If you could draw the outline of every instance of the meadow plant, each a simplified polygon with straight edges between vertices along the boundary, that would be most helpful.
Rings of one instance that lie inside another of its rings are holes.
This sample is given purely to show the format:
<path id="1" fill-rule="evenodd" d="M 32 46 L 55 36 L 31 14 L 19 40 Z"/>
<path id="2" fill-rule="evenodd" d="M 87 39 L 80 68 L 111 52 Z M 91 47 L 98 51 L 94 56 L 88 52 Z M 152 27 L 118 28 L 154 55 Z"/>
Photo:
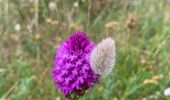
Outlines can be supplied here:
<path id="1" fill-rule="evenodd" d="M 54 81 L 56 84 L 56 88 L 62 91 L 66 97 L 72 98 L 71 94 L 75 93 L 78 96 L 82 96 L 85 94 L 86 90 L 92 89 L 94 84 L 99 82 L 99 79 L 101 75 L 105 75 L 110 73 L 115 64 L 115 43 L 113 39 L 109 38 L 105 39 L 95 47 L 94 43 L 91 43 L 89 39 L 86 34 L 87 33 L 79 32 L 75 32 L 67 41 L 63 43 L 59 49 L 57 49 L 56 54 L 55 60 L 53 62 L 54 66 L 53 71 L 53 75 Z"/>
<path id="2" fill-rule="evenodd" d="M 115 43 L 113 39 L 111 38 L 107 38 L 103 40 L 102 40 L 92 52 L 90 62 L 92 69 L 97 73 L 101 75 L 108 75 L 112 70 L 115 64 L 115 57 L 116 53 L 115 52 Z"/>

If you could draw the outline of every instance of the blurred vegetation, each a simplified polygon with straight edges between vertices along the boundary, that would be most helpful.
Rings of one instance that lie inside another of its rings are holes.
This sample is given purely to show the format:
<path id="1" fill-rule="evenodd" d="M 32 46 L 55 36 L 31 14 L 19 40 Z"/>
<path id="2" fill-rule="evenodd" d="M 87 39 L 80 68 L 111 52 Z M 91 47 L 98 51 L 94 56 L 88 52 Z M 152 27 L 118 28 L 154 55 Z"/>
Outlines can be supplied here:
<path id="1" fill-rule="evenodd" d="M 51 74 L 52 66 L 53 68 L 52 62 L 54 58 L 56 48 L 74 32 L 79 30 L 87 33 L 91 40 L 97 43 L 104 38 L 109 36 L 115 39 L 117 51 L 116 64 L 112 73 L 108 76 L 102 78 L 100 84 L 96 85 L 93 90 L 87 92 L 85 96 L 80 99 L 85 100 L 169 100 L 169 97 L 164 96 L 163 91 L 170 86 L 170 45 L 170 5 L 167 0 L 52 0 L 0 0 L 0 100 L 57 100 L 64 99 L 63 94 L 55 90 L 55 88 Z"/>

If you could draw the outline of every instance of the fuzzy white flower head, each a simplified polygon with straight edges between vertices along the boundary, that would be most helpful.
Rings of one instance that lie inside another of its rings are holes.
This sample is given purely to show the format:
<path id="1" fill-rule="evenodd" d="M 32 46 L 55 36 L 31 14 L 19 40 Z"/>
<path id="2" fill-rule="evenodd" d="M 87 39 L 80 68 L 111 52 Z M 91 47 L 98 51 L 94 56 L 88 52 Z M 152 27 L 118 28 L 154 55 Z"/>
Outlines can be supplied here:
<path id="1" fill-rule="evenodd" d="M 79 6 L 78 2 L 76 2 L 72 5 L 75 7 L 78 7 Z"/>
<path id="2" fill-rule="evenodd" d="M 95 47 L 95 48 L 92 52 L 91 54 L 90 63 L 93 70 L 97 73 L 101 75 L 105 75 L 109 74 L 112 70 L 115 64 L 115 54 L 116 56 L 115 49 L 115 41 L 111 38 L 107 38 L 103 40 Z"/>
<path id="3" fill-rule="evenodd" d="M 52 11 L 56 10 L 57 6 L 55 2 L 54 1 L 50 1 L 52 2 L 49 2 L 48 6 L 51 11 Z"/>
<path id="4" fill-rule="evenodd" d="M 164 95 L 166 96 L 170 96 L 170 88 L 168 88 L 164 90 Z"/>
<path id="5" fill-rule="evenodd" d="M 16 25 L 15 23 L 14 30 L 18 32 L 19 31 L 21 30 L 21 27 L 19 23 L 17 23 Z"/>

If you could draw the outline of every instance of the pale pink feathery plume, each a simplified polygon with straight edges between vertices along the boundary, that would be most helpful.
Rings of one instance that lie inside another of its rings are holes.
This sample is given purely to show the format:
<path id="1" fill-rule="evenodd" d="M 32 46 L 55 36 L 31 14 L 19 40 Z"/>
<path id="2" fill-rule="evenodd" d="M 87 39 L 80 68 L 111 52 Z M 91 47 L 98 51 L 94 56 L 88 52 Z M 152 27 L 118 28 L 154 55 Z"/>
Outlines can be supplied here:
<path id="1" fill-rule="evenodd" d="M 101 75 L 105 75 L 109 74 L 112 70 L 115 64 L 115 54 L 116 56 L 115 49 L 115 41 L 110 37 L 108 38 L 107 38 L 101 41 L 95 48 L 92 52 L 91 54 L 90 63 L 93 70 L 97 73 Z"/>

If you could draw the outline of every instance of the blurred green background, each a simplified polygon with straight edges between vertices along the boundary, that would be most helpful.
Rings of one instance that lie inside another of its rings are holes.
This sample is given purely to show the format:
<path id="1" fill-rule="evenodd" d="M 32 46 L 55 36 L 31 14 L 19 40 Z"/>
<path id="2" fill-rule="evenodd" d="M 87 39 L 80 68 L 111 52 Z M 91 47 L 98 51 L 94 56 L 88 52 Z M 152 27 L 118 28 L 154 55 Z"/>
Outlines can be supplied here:
<path id="1" fill-rule="evenodd" d="M 166 88 L 170 87 L 170 22 L 170 3 L 166 0 L 52 0 L 0 0 L 0 100 L 64 100 L 63 94 L 54 89 L 55 86 L 51 75 L 52 67 L 53 67 L 52 62 L 55 56 L 55 52 L 62 42 L 66 40 L 72 33 L 79 30 L 87 33 L 88 35 L 96 44 L 104 38 L 109 36 L 116 40 L 116 64 L 114 69 L 110 75 L 101 78 L 100 84 L 96 85 L 93 90 L 87 92 L 81 99 L 84 100 L 170 100 L 170 98 L 164 95 L 163 93 Z"/>

